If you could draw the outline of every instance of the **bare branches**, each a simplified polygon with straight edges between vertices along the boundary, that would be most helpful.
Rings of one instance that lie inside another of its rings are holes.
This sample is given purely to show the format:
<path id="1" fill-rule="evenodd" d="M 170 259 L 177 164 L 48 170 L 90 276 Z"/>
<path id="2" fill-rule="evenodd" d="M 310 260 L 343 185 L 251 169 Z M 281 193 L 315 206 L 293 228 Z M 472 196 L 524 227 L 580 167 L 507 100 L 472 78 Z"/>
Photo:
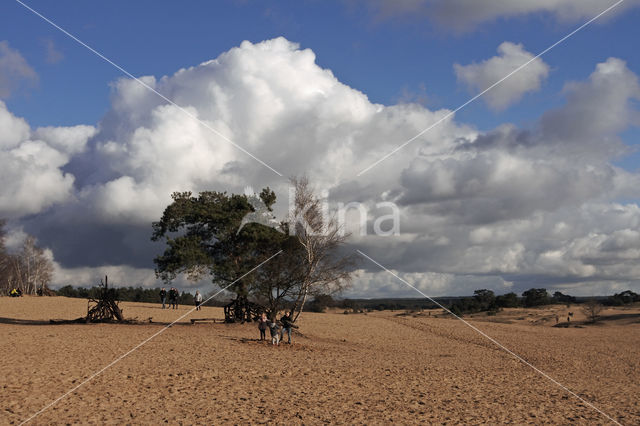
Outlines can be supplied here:
<path id="1" fill-rule="evenodd" d="M 53 271 L 53 265 L 51 260 L 47 256 L 44 250 L 36 245 L 36 239 L 32 236 L 28 236 L 23 243 L 21 250 L 15 254 L 9 254 L 6 250 L 4 244 L 4 221 L 0 221 L 0 288 L 3 292 L 7 292 L 15 288 L 21 290 L 23 294 L 45 294 L 48 290 L 47 286 L 52 279 Z"/>
<path id="2" fill-rule="evenodd" d="M 289 223 L 290 229 L 303 249 L 304 257 L 303 270 L 298 289 L 295 295 L 294 308 L 295 313 L 294 322 L 298 317 L 309 296 L 320 294 L 332 294 L 340 291 L 350 284 L 353 267 L 355 263 L 355 256 L 341 256 L 338 251 L 350 235 L 343 232 L 335 217 L 325 217 L 320 198 L 316 195 L 307 178 L 303 176 L 299 178 L 292 178 L 291 183 L 294 194 L 290 214 Z"/>
<path id="3" fill-rule="evenodd" d="M 601 311 L 603 310 L 603 306 L 595 300 L 591 299 L 585 303 L 582 307 L 582 309 L 586 316 L 588 321 L 592 323 L 596 323 L 599 320 Z"/>

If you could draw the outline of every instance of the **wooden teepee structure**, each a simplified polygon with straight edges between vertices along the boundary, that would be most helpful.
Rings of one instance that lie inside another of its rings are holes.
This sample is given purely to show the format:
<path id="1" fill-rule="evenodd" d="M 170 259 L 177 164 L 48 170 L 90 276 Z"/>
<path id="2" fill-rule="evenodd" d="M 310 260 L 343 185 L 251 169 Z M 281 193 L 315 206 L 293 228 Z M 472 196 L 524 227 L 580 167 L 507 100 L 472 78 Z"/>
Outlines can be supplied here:
<path id="1" fill-rule="evenodd" d="M 118 305 L 117 298 L 117 291 L 113 288 L 108 288 L 108 278 L 106 275 L 104 282 L 101 281 L 100 289 L 97 299 L 91 298 L 88 303 L 88 312 L 86 318 L 86 322 L 106 322 L 117 321 L 122 322 L 124 319 L 122 312 Z"/>
<path id="2" fill-rule="evenodd" d="M 229 323 L 242 322 L 240 323 L 256 321 L 261 314 L 266 310 L 258 304 L 251 302 L 245 297 L 238 296 L 235 300 L 232 301 L 224 307 L 225 322 Z"/>

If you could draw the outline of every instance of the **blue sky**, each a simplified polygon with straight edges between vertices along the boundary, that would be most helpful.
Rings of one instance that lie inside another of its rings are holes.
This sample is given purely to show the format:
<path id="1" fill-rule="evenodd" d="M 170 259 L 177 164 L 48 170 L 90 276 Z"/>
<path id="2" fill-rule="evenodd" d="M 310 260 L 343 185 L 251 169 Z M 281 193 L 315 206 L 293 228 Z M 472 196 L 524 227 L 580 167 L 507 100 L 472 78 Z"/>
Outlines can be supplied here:
<path id="1" fill-rule="evenodd" d="M 401 207 L 403 233 L 396 238 L 354 238 L 353 244 L 432 295 L 464 295 L 480 287 L 519 291 L 532 282 L 578 294 L 603 294 L 628 288 L 640 290 L 640 270 L 631 262 L 640 251 L 640 199 L 638 104 L 640 9 L 638 0 L 627 0 L 541 57 L 510 79 L 380 165 L 376 172 L 356 178 L 354 174 L 460 105 L 525 59 L 538 54 L 615 2 L 611 0 L 519 1 L 416 0 L 123 2 L 33 1 L 25 3 L 134 75 L 155 77 L 153 86 L 287 175 L 305 173 L 340 201 L 395 202 Z M 150 222 L 158 218 L 172 190 L 243 190 L 243 186 L 271 185 L 283 200 L 287 183 L 211 134 L 204 134 L 185 117 L 109 64 L 16 2 L 6 1 L 0 9 L 0 100 L 7 106 L 0 113 L 4 134 L 0 217 L 10 218 L 10 242 L 32 233 L 56 263 L 55 285 L 86 285 L 108 272 L 133 285 L 157 285 L 151 260 L 160 248 L 149 243 Z M 371 265 L 364 265 L 351 294 L 360 297 L 413 295 Z M 105 242 L 101 249 L 93 248 L 96 238 Z M 218 57 L 217 65 L 199 65 Z M 173 170 L 173 164 L 184 164 L 186 170 Z"/>
<path id="2" fill-rule="evenodd" d="M 453 70 L 453 63 L 466 64 L 493 56 L 498 45 L 506 40 L 523 44 L 528 51 L 537 54 L 580 25 L 583 21 L 560 22 L 549 14 L 540 13 L 482 24 L 476 29 L 461 33 L 427 21 L 406 16 L 385 20 L 361 3 L 312 1 L 259 2 L 253 1 L 198 1 L 182 4 L 166 1 L 104 2 L 63 1 L 32 1 L 26 3 L 136 76 L 147 75 L 163 76 L 213 58 L 246 40 L 256 42 L 281 36 L 315 51 L 319 66 L 332 70 L 340 81 L 365 93 L 372 102 L 390 105 L 402 100 L 419 100 L 432 107 L 453 109 L 469 99 L 469 93 L 458 85 Z M 34 125 L 67 125 L 98 122 L 109 107 L 109 83 L 123 76 L 120 72 L 17 3 L 7 2 L 0 18 L 3 38 L 22 54 L 41 77 L 37 87 L 18 93 L 6 102 L 13 112 L 28 119 Z M 543 111 L 563 101 L 559 93 L 567 80 L 582 80 L 590 73 L 593 65 L 612 56 L 624 58 L 632 70 L 640 67 L 640 55 L 631 42 L 639 37 L 640 8 L 592 25 L 545 55 L 544 60 L 552 66 L 552 75 L 539 92 L 528 96 L 526 101 L 500 113 L 489 112 L 479 101 L 457 114 L 462 120 L 474 123 L 480 128 L 489 129 L 503 122 L 525 123 L 534 119 Z M 50 40 L 63 57 L 55 64 L 48 63 L 45 45 Z"/>

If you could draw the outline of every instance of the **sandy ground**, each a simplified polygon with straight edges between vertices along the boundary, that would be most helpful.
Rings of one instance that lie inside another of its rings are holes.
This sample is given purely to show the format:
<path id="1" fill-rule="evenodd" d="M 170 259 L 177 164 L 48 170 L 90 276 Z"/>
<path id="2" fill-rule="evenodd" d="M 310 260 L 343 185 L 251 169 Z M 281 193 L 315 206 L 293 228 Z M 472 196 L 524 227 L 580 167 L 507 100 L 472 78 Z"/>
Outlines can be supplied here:
<path id="1" fill-rule="evenodd" d="M 152 318 L 153 324 L 130 325 L 100 324 L 49 325 L 49 318 L 73 319 L 86 314 L 86 300 L 26 297 L 17 299 L 4 297 L 0 299 L 0 352 L 4 367 L 0 384 L 0 424 L 18 424 L 30 418 L 29 424 L 205 424 L 306 423 L 379 424 L 383 423 L 490 424 L 610 424 L 609 416 L 624 425 L 640 424 L 640 309 L 616 309 L 603 312 L 608 318 L 599 325 L 579 326 L 580 308 L 560 306 L 531 310 L 509 309 L 492 318 L 481 314 L 467 320 L 606 414 L 602 414 L 456 319 L 435 317 L 437 313 L 374 312 L 366 314 L 306 313 L 299 319 L 300 333 L 294 335 L 294 344 L 275 347 L 259 340 L 256 325 L 190 324 L 189 318 L 223 317 L 221 308 L 207 308 L 190 314 L 169 329 L 158 323 L 173 321 L 192 307 L 164 311 L 154 304 L 123 303 L 125 317 Z M 161 333 L 37 415 L 31 417 L 148 338 Z M 574 312 L 572 328 L 554 328 L 556 314 L 564 322 L 568 311 Z"/>

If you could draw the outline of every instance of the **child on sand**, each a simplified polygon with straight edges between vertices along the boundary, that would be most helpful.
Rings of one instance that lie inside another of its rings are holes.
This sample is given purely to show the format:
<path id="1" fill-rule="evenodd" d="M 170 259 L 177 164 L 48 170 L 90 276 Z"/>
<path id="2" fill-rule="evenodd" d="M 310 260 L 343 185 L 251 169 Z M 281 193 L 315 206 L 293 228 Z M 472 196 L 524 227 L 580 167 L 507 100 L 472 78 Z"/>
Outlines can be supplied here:
<path id="1" fill-rule="evenodd" d="M 268 322 L 267 317 L 265 313 L 262 313 L 259 319 L 258 320 L 258 326 L 260 333 L 260 340 L 266 340 L 266 330 L 268 326 Z"/>
<path id="2" fill-rule="evenodd" d="M 269 323 L 269 327 L 272 341 L 272 345 L 279 345 L 280 339 L 280 332 L 278 324 L 274 321 L 273 321 Z"/>

